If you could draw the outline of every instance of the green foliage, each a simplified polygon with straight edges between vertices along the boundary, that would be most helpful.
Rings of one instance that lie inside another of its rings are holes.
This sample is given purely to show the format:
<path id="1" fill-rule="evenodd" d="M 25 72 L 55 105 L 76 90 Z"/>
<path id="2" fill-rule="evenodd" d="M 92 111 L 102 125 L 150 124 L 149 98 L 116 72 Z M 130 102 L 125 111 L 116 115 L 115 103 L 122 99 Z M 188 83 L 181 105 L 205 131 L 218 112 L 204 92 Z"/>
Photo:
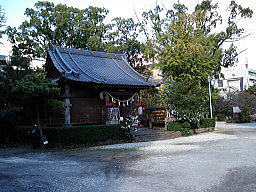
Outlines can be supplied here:
<path id="1" fill-rule="evenodd" d="M 208 91 L 207 87 L 200 85 L 200 82 L 185 80 L 181 81 L 178 81 L 169 83 L 172 84 L 166 89 L 167 99 L 167 103 L 169 103 L 173 107 L 176 112 L 176 114 L 177 118 L 186 121 L 190 122 L 193 124 L 198 125 L 202 112 L 206 111 L 208 106 L 209 97 L 208 95 Z"/>
<path id="2" fill-rule="evenodd" d="M 251 122 L 250 111 L 246 110 L 245 110 L 241 112 L 241 122 L 244 123 L 250 123 Z"/>
<path id="3" fill-rule="evenodd" d="M 180 130 L 182 135 L 187 136 L 191 135 L 190 129 L 191 131 L 191 126 L 189 122 L 184 122 L 182 125 L 182 129 Z"/>
<path id="4" fill-rule="evenodd" d="M 186 6 L 179 4 L 174 4 L 174 9 L 168 10 L 164 13 L 164 9 L 158 6 L 153 10 L 143 13 L 143 20 L 141 24 L 143 31 L 151 31 L 146 29 L 151 27 L 153 32 L 151 36 L 147 33 L 147 52 L 150 57 L 157 57 L 159 68 L 163 71 L 163 75 L 167 78 L 176 80 L 185 78 L 205 81 L 209 77 L 216 76 L 220 73 L 221 66 L 227 67 L 235 64 L 237 60 L 237 55 L 236 48 L 233 44 L 227 49 L 222 48 L 222 45 L 228 40 L 238 40 L 242 38 L 243 28 L 239 28 L 237 24 L 240 19 L 251 18 L 253 12 L 248 8 L 244 8 L 232 1 L 228 9 L 230 11 L 228 21 L 225 26 L 218 12 L 218 5 L 209 0 L 205 0 L 196 6 L 194 13 L 188 13 Z M 221 30 L 224 26 L 224 31 L 217 31 L 217 27 L 222 24 Z M 165 18 L 161 18 L 161 15 L 167 15 Z"/>
<path id="5" fill-rule="evenodd" d="M 105 24 L 104 20 L 108 14 L 108 10 L 104 8 L 93 7 L 91 6 L 85 9 L 80 9 L 71 7 L 64 4 L 56 4 L 45 1 L 40 1 L 35 4 L 35 8 L 27 8 L 24 15 L 27 16 L 27 20 L 22 23 L 18 29 L 8 26 L 6 32 L 12 43 L 21 44 L 26 47 L 27 53 L 34 57 L 45 57 L 50 44 L 66 47 L 89 49 L 95 51 L 103 51 L 117 53 L 123 53 L 127 55 L 128 62 L 135 68 L 143 65 L 141 56 L 145 48 L 144 44 L 137 40 L 139 33 L 138 24 L 134 22 L 132 18 L 127 19 L 119 18 L 121 17 L 114 18 L 110 24 Z"/>
<path id="6" fill-rule="evenodd" d="M 39 120 L 39 108 L 44 104 L 48 104 L 48 106 L 52 108 L 54 112 L 58 113 L 63 113 L 64 104 L 61 102 L 56 100 L 60 95 L 60 89 L 58 88 L 56 83 L 52 83 L 49 79 L 46 78 L 43 69 L 39 69 L 35 70 L 31 68 L 30 64 L 32 58 L 29 55 L 28 49 L 25 44 L 21 44 L 12 46 L 12 54 L 9 61 L 6 66 L 4 66 L 1 72 L 0 79 L 0 108 L 7 110 L 10 110 L 14 107 L 20 107 L 24 117 L 31 117 L 30 121 L 35 117 L 33 117 L 36 113 Z M 29 114 L 28 115 L 29 111 L 34 111 L 34 114 Z M 48 99 L 52 99 L 52 101 L 47 102 Z"/>
<path id="7" fill-rule="evenodd" d="M 12 92 L 15 94 L 19 94 L 25 97 L 38 99 L 39 98 L 41 99 L 45 97 L 50 97 L 50 98 L 58 96 L 60 94 L 60 90 L 57 86 L 57 84 L 52 82 L 48 79 L 46 79 L 44 74 L 42 73 L 33 73 L 35 74 L 27 75 L 22 79 L 16 81 L 14 87 L 12 88 Z"/>
<path id="8" fill-rule="evenodd" d="M 111 30 L 107 32 L 106 39 L 108 40 L 106 44 L 106 51 L 117 53 L 124 53 L 127 55 L 127 59 L 131 66 L 135 68 L 135 69 L 139 68 L 142 71 L 144 71 L 142 60 L 141 56 L 144 51 L 145 47 L 144 44 L 137 40 L 138 38 L 139 33 L 138 29 L 139 25 L 138 24 L 134 22 L 132 18 L 125 19 L 120 17 L 119 17 L 112 19 L 111 27 L 112 25 Z"/>
<path id="9" fill-rule="evenodd" d="M 177 121 L 172 121 L 168 123 L 167 128 L 168 131 L 177 131 L 181 130 L 182 126 L 182 123 Z"/>
<path id="10" fill-rule="evenodd" d="M 127 129 L 123 129 L 120 125 L 90 125 L 86 126 L 63 127 L 48 127 L 43 129 L 43 134 L 45 134 L 49 142 L 50 147 L 62 146 L 81 145 L 89 145 L 96 144 L 101 142 L 105 142 L 112 141 L 110 142 L 130 141 L 131 137 L 130 133 Z M 28 138 L 27 134 L 28 130 L 32 130 L 34 127 L 20 126 L 16 128 L 18 133 L 20 134 L 20 138 L 27 143 Z"/>
<path id="11" fill-rule="evenodd" d="M 1 29 L 4 25 L 4 24 L 6 21 L 6 19 L 4 11 L 1 6 L 0 4 L 0 38 L 2 38 L 2 34 L 4 33 Z"/>
<path id="12" fill-rule="evenodd" d="M 83 48 L 90 49 L 88 42 L 92 42 L 91 38 L 93 39 L 97 38 L 102 42 L 104 34 L 108 27 L 103 22 L 108 12 L 105 8 L 91 7 L 85 9 L 81 9 L 70 7 L 61 4 L 55 5 L 53 3 L 45 1 L 40 1 L 35 4 L 35 9 L 29 8 L 26 9 L 25 14 L 28 18 L 28 20 L 24 21 L 20 26 L 18 30 L 15 28 L 8 27 L 7 32 L 9 37 L 12 42 L 24 43 L 28 46 L 29 50 L 34 56 L 41 57 L 45 57 L 47 49 L 50 43 L 61 46 L 79 48 Z"/>
<path id="13" fill-rule="evenodd" d="M 216 115 L 219 121 L 225 121 L 226 119 L 226 115 L 225 115 L 221 113 Z"/>
<path id="14" fill-rule="evenodd" d="M 241 114 L 237 114 L 235 117 L 235 122 L 249 122 L 251 118 L 250 117 L 250 116 L 255 114 L 256 110 L 256 97 L 254 93 L 254 91 L 255 87 L 252 87 L 247 90 L 243 92 L 239 92 L 229 93 L 226 98 L 221 98 L 223 97 L 218 98 L 215 104 L 215 109 L 217 113 L 225 114 L 225 116 L 229 116 L 232 117 L 233 115 L 233 107 L 239 107 L 242 112 Z"/>
<path id="15" fill-rule="evenodd" d="M 245 9 L 238 5 L 232 1 L 229 7 L 230 14 L 228 21 L 225 26 L 223 31 L 216 31 L 220 23 L 223 26 L 221 15 L 218 14 L 218 5 L 209 0 L 206 0 L 197 5 L 193 13 L 188 13 L 186 6 L 179 4 L 175 4 L 173 10 L 166 10 L 166 14 L 164 14 L 164 9 L 158 6 L 153 10 L 143 13 L 143 20 L 141 23 L 142 28 L 145 32 L 150 25 L 153 32 L 151 36 L 147 33 L 147 46 L 146 53 L 152 58 L 157 60 L 156 66 L 162 70 L 165 83 L 166 104 L 171 104 L 177 113 L 178 118 L 189 121 L 194 128 L 198 127 L 200 115 L 208 109 L 208 98 L 207 81 L 208 77 L 218 77 L 222 66 L 226 67 L 234 65 L 237 60 L 237 56 L 236 47 L 232 44 L 228 49 L 224 49 L 221 45 L 228 40 L 240 40 L 243 29 L 238 27 L 237 21 L 241 19 L 252 17 L 252 12 L 249 8 Z M 166 15 L 166 18 L 161 18 L 161 15 Z"/>
<path id="16" fill-rule="evenodd" d="M 188 122 L 176 121 L 172 121 L 168 123 L 167 128 L 168 131 L 180 131 L 181 133 L 181 135 L 186 136 L 191 135 L 190 129 L 191 129 L 190 123 Z"/>
<path id="17" fill-rule="evenodd" d="M 252 95 L 256 95 L 256 85 L 254 85 L 250 87 L 244 92 L 246 92 Z"/>
<path id="18" fill-rule="evenodd" d="M 193 27 L 197 25 L 198 20 L 197 22 L 194 16 L 182 14 L 178 16 L 178 20 L 173 22 L 168 28 L 166 32 L 161 34 L 157 40 L 158 45 L 156 51 L 158 55 L 159 65 L 158 63 L 159 68 L 163 71 L 164 76 L 169 79 L 192 79 L 204 81 L 214 72 L 219 72 L 220 68 L 221 51 L 216 51 L 214 44 L 213 36 L 208 36 L 200 29 Z"/>
<path id="19" fill-rule="evenodd" d="M 2 110 L 4 109 L 0 110 L 0 143 L 9 144 L 15 140 L 14 135 L 15 121 L 15 111 L 13 110 Z"/>
<path id="20" fill-rule="evenodd" d="M 201 119 L 200 120 L 200 127 L 202 128 L 215 127 L 215 119 L 205 118 Z"/>
<path id="21" fill-rule="evenodd" d="M 142 90 L 140 93 L 141 102 L 147 105 L 148 106 L 159 106 L 163 104 L 164 103 L 163 94 L 161 90 L 155 88 L 151 88 L 151 89 Z"/>
<path id="22" fill-rule="evenodd" d="M 61 102 L 56 100 L 60 95 L 60 88 L 58 88 L 56 83 L 51 82 L 50 79 L 45 78 L 45 74 L 40 71 L 38 72 L 33 73 L 35 74 L 26 75 L 23 79 L 19 80 L 16 80 L 11 90 L 12 95 L 14 95 L 16 99 L 15 104 L 23 106 L 23 110 L 26 111 L 26 109 L 32 109 L 34 110 L 36 115 L 37 123 L 39 123 L 40 117 L 40 105 L 47 104 L 47 101 L 49 101 L 48 103 L 50 107 L 52 107 L 53 111 L 60 113 L 64 113 L 64 104 Z"/>
<path id="23" fill-rule="evenodd" d="M 16 96 L 12 94 L 12 89 L 15 83 L 15 81 L 20 80 L 25 76 L 33 73 L 33 71 L 30 66 L 31 57 L 30 59 L 30 57 L 26 55 L 26 49 L 21 45 L 16 46 L 16 45 L 12 47 L 12 54 L 9 61 L 7 63 L 2 69 L 0 72 L 0 107 L 5 108 L 13 105 L 17 99 L 17 97 Z"/>
<path id="24" fill-rule="evenodd" d="M 48 102 L 49 107 L 52 109 L 52 112 L 58 115 L 63 115 L 65 111 L 66 107 L 64 103 L 61 101 L 59 101 L 55 99 L 49 99 Z"/>

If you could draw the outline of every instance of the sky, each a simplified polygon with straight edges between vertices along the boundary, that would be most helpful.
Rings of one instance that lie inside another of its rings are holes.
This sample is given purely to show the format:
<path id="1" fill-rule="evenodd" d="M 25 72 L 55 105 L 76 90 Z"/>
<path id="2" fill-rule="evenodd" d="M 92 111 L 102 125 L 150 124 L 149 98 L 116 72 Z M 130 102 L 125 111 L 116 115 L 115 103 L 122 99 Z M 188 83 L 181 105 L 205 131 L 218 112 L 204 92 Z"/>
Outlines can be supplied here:
<path id="1" fill-rule="evenodd" d="M 55 3 L 55 5 L 59 3 L 65 4 L 82 9 L 92 6 L 103 7 L 108 9 L 109 13 L 106 19 L 106 22 L 110 22 L 114 17 L 133 18 L 136 22 L 136 14 L 139 16 L 145 11 L 152 9 L 157 5 L 159 5 L 167 9 L 172 8 L 173 3 L 179 2 L 186 5 L 190 9 L 188 10 L 193 10 L 196 4 L 200 3 L 203 0 L 48 0 Z M 238 42 L 235 42 L 235 44 L 238 48 L 238 52 L 243 51 L 243 52 L 239 54 L 239 63 L 236 65 L 242 67 L 247 63 L 249 64 L 249 68 L 256 69 L 256 4 L 256 0 L 236 0 L 236 2 L 244 7 L 250 7 L 254 12 L 253 18 L 246 20 L 241 20 L 238 24 L 244 28 L 246 33 L 250 33 L 251 35 L 244 39 Z M 4 10 L 7 20 L 6 25 L 18 27 L 26 18 L 24 15 L 26 8 L 33 8 L 37 0 L 0 0 L 0 4 Z M 218 3 L 219 7 L 219 12 L 223 17 L 227 16 L 227 7 L 231 0 L 211 0 L 215 3 Z M 0 47 L 0 55 L 9 55 L 11 50 L 11 46 L 8 42 L 6 36 L 0 40 L 3 44 Z"/>

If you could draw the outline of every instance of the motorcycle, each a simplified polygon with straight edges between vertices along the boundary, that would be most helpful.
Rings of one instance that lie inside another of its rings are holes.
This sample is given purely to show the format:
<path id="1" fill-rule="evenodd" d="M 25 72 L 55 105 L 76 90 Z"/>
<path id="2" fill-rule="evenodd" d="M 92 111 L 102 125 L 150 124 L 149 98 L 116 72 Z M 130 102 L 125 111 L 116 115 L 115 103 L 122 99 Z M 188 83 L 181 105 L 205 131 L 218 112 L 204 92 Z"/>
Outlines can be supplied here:
<path id="1" fill-rule="evenodd" d="M 42 128 L 36 125 L 35 125 L 34 129 L 30 132 L 31 137 L 31 141 L 33 146 L 39 148 L 37 147 L 42 147 L 40 148 L 44 149 L 46 148 L 48 143 L 49 143 L 47 138 L 43 133 Z"/>

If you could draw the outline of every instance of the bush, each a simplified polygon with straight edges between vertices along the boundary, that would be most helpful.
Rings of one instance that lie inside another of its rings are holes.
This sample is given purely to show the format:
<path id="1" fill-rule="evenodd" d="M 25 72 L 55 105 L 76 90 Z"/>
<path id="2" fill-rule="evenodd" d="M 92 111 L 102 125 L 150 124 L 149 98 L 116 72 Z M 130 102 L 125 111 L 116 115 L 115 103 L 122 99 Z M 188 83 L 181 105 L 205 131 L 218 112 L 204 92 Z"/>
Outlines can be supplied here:
<path id="1" fill-rule="evenodd" d="M 9 144 L 15 142 L 16 138 L 15 131 L 15 110 L 0 110 L 0 123 L 1 127 L 0 128 L 0 143 L 3 144 Z"/>
<path id="2" fill-rule="evenodd" d="M 180 130 L 182 135 L 187 135 L 185 136 L 191 135 L 190 128 L 191 130 L 191 126 L 189 122 L 184 122 L 182 125 L 182 129 Z"/>
<path id="3" fill-rule="evenodd" d="M 251 118 L 249 112 L 247 111 L 242 111 L 241 114 L 241 123 L 250 123 L 251 122 Z"/>
<path id="4" fill-rule="evenodd" d="M 43 129 L 43 133 L 47 138 L 49 142 L 50 147 L 60 146 L 83 145 L 83 144 L 90 145 L 108 141 L 112 142 L 123 141 L 130 141 L 132 137 L 128 129 L 122 129 L 120 125 L 90 125 L 86 126 L 63 127 L 48 127 Z M 34 128 L 29 126 L 24 127 L 18 126 L 16 129 L 19 135 L 20 141 L 24 143 L 29 143 L 28 138 L 28 132 Z"/>
<path id="5" fill-rule="evenodd" d="M 191 127 L 189 122 L 173 121 L 172 121 L 168 123 L 167 128 L 168 131 L 180 131 L 183 136 L 187 135 L 185 136 L 187 136 L 191 134 L 190 131 Z"/>
<path id="6" fill-rule="evenodd" d="M 25 145 L 29 145 L 31 144 L 30 135 L 31 131 L 35 128 L 32 126 L 16 126 L 15 129 L 17 139 L 15 140 L 19 143 Z"/>
<path id="7" fill-rule="evenodd" d="M 200 127 L 202 128 L 215 127 L 215 119 L 205 118 L 201 119 L 200 120 Z"/>
<path id="8" fill-rule="evenodd" d="M 182 127 L 182 123 L 177 121 L 172 121 L 168 123 L 167 128 L 168 131 L 180 131 Z"/>
<path id="9" fill-rule="evenodd" d="M 226 116 L 225 115 L 220 113 L 220 114 L 217 115 L 217 119 L 220 121 L 225 121 L 226 120 Z"/>

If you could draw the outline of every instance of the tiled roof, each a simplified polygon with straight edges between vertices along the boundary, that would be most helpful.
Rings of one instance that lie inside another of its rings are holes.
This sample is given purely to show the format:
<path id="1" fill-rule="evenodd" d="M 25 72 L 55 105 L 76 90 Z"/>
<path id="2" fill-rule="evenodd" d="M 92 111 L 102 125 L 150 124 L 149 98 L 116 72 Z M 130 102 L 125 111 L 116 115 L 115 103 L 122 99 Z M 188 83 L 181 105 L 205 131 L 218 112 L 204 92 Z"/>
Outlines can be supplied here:
<path id="1" fill-rule="evenodd" d="M 134 70 L 127 62 L 124 54 L 116 54 L 101 52 L 69 48 L 65 48 L 52 45 L 48 52 L 53 63 L 57 70 L 61 73 L 63 77 L 71 80 L 83 82 L 91 82 L 99 84 L 119 85 L 140 86 L 150 87 L 159 85 L 159 83 L 156 83 L 146 77 L 143 76 Z"/>

